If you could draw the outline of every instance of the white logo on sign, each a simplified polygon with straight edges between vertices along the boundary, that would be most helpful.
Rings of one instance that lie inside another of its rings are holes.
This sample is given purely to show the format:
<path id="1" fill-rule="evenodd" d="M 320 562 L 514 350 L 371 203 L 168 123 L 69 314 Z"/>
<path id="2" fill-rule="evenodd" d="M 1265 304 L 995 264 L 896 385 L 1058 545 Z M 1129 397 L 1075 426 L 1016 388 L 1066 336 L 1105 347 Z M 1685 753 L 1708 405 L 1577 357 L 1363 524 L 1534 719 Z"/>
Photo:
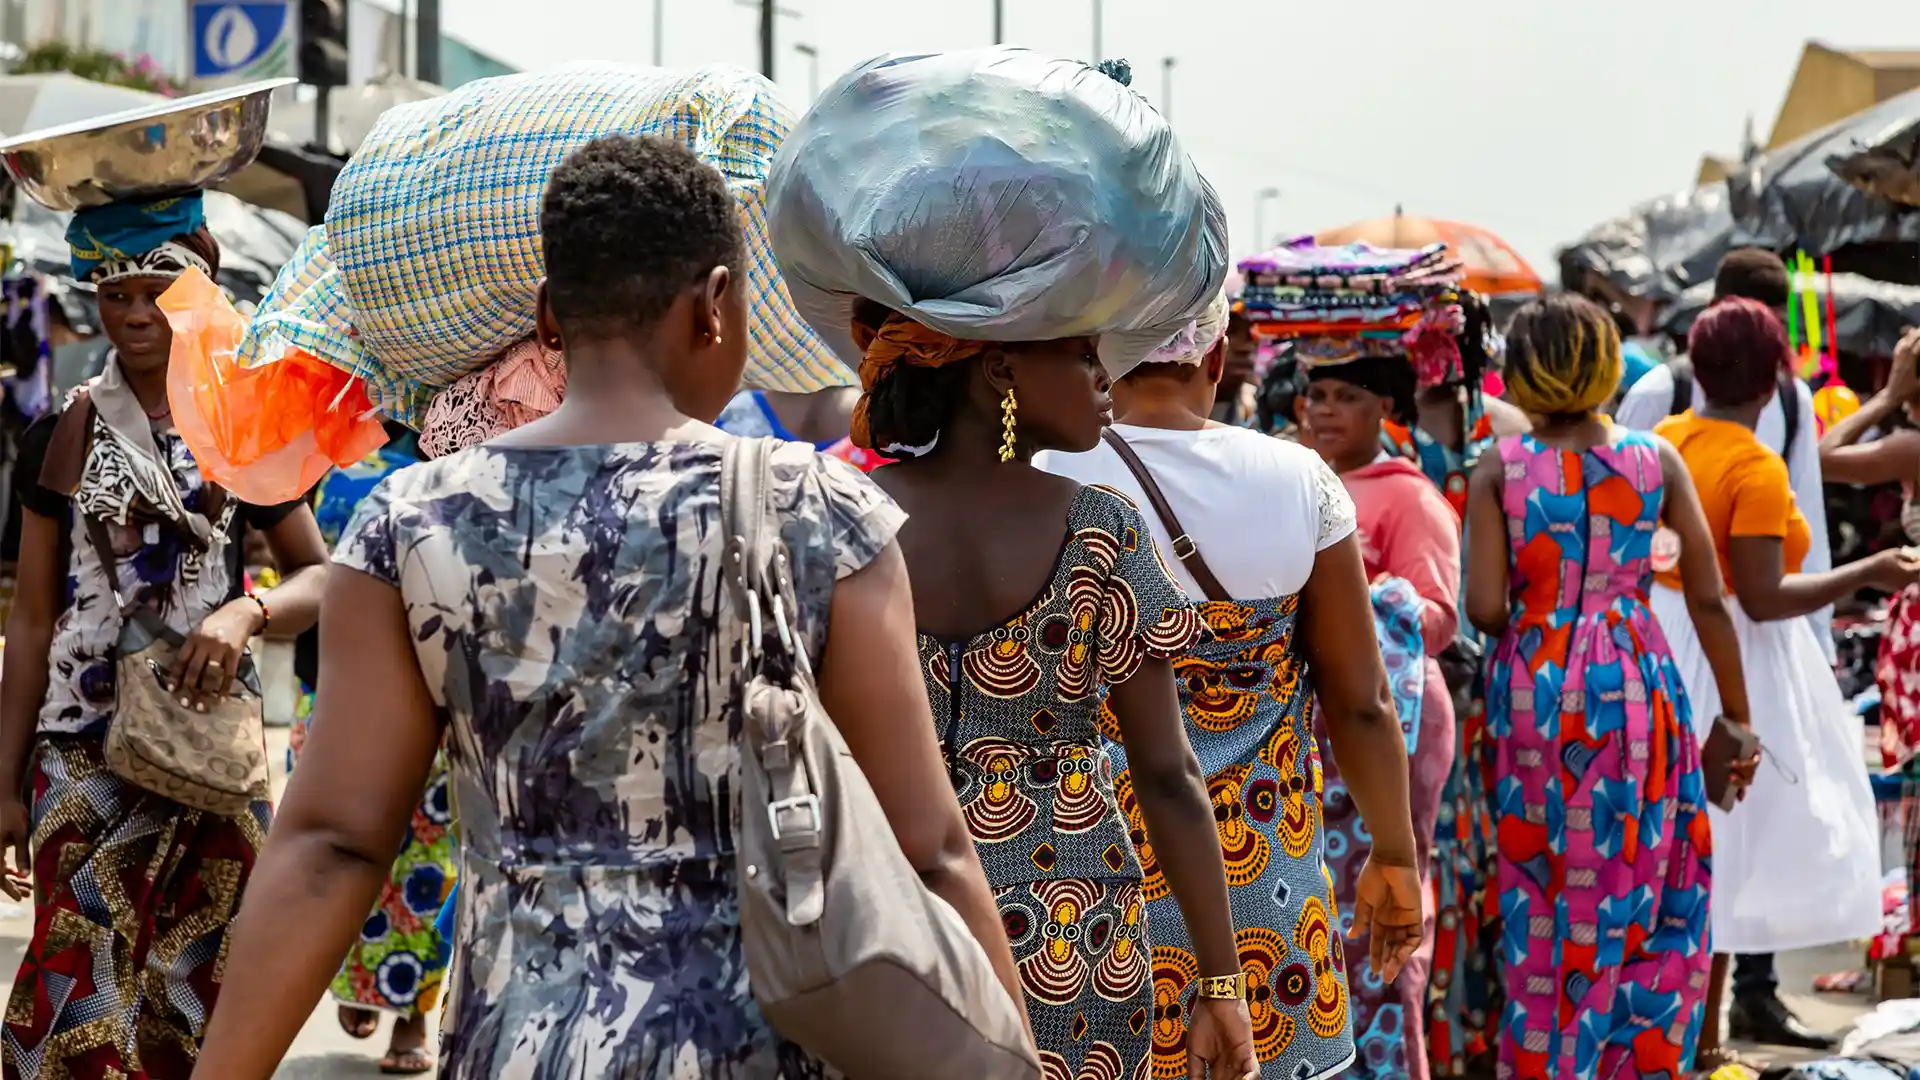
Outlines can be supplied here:
<path id="1" fill-rule="evenodd" d="M 218 67 L 230 69 L 240 67 L 253 56 L 259 45 L 259 33 L 252 20 L 240 6 L 225 6 L 216 11 L 208 21 L 204 45 L 207 57 Z"/>

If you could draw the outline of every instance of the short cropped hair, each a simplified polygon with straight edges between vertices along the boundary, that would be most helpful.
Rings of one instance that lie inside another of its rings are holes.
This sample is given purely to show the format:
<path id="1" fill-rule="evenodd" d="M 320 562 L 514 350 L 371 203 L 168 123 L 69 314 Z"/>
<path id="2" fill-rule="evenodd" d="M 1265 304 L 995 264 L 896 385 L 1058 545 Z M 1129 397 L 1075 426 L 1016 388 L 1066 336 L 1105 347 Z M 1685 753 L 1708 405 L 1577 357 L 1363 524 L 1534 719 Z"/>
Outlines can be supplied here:
<path id="1" fill-rule="evenodd" d="M 1790 278 L 1784 261 L 1774 252 L 1758 248 L 1735 249 L 1722 258 L 1716 273 L 1714 295 L 1716 300 L 1737 297 L 1754 300 L 1771 309 L 1785 308 L 1790 298 Z"/>
<path id="2" fill-rule="evenodd" d="M 608 338 L 648 327 L 662 317 L 680 293 L 722 265 L 733 268 L 737 285 L 744 287 L 743 238 L 736 203 L 722 175 L 679 142 L 651 136 L 617 135 L 594 140 L 568 156 L 552 173 L 542 206 L 541 223 L 549 303 L 563 330 Z"/>

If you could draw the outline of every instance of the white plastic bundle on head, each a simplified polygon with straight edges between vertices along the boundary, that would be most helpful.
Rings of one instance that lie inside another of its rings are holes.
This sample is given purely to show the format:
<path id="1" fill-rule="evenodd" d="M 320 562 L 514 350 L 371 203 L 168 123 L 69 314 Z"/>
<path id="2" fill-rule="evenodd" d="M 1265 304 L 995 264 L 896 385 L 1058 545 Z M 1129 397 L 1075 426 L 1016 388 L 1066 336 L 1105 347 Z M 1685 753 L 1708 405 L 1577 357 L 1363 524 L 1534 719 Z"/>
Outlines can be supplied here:
<path id="1" fill-rule="evenodd" d="M 261 305 L 241 351 L 243 363 L 268 363 L 292 345 L 367 379 L 370 398 L 394 418 L 416 426 L 434 394 L 533 334 L 536 291 L 544 270 L 538 218 L 549 175 L 567 155 L 596 138 L 617 134 L 650 134 L 683 142 L 724 174 L 740 205 L 745 237 L 750 387 L 803 392 L 850 384 L 852 376 L 793 310 L 768 245 L 762 183 L 793 118 L 770 82 L 759 75 L 725 67 L 683 71 L 598 64 L 477 81 L 440 97 L 396 107 L 385 113 L 335 182 L 325 226 L 315 228 Z"/>
<path id="2" fill-rule="evenodd" d="M 1116 379 L 1193 324 L 1222 291 L 1228 270 L 1226 218 L 1216 194 L 1184 152 L 1165 119 L 1105 71 L 1011 47 L 936 54 L 882 57 L 863 63 L 833 84 L 790 133 L 767 180 L 768 213 L 774 252 L 798 310 L 822 337 L 854 365 L 861 357 L 849 333 L 855 301 L 869 299 L 951 336 L 973 340 L 1032 341 L 1098 335 L 1103 365 Z"/>

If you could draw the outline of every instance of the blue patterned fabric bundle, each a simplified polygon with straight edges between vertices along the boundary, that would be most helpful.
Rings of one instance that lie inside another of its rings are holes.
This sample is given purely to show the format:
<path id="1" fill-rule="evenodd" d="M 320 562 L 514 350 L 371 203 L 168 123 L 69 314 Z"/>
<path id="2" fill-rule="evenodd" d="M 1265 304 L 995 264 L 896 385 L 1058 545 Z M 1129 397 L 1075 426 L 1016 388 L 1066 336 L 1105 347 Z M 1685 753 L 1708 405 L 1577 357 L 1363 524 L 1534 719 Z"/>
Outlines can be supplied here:
<path id="1" fill-rule="evenodd" d="M 750 311 L 748 385 L 800 393 L 852 383 L 853 376 L 795 313 L 771 257 L 762 198 L 762 183 L 793 118 L 771 84 L 758 75 L 723 67 L 678 71 L 601 64 L 482 80 L 443 96 L 394 108 L 385 113 L 335 183 L 326 223 L 313 231 L 260 306 L 241 351 L 243 363 L 270 362 L 292 345 L 367 379 L 370 398 L 393 418 L 417 427 L 432 395 L 533 333 L 535 291 L 544 272 L 538 214 L 550 173 L 570 152 L 601 136 L 647 133 L 683 142 L 724 174 L 739 201 L 746 243 Z"/>

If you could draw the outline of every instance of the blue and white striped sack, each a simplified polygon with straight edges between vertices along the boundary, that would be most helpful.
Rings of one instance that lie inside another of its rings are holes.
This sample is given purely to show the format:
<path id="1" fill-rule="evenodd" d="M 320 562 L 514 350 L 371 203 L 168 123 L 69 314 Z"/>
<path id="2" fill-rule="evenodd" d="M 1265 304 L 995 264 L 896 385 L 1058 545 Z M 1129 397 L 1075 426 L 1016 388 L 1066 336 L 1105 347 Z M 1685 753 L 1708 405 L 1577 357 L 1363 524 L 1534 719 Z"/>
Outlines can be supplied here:
<path id="1" fill-rule="evenodd" d="M 549 175 L 568 154 L 596 138 L 612 134 L 649 134 L 680 140 L 723 173 L 740 204 L 747 262 L 749 360 L 745 383 L 755 388 L 802 392 L 853 384 L 854 376 L 795 311 L 771 255 L 762 191 L 767 171 L 794 118 L 771 83 L 756 74 L 720 66 L 687 71 L 595 64 L 477 81 L 434 99 L 398 106 L 383 115 L 334 185 L 325 227 L 314 229 L 262 302 L 240 351 L 243 364 L 269 363 L 292 345 L 366 379 L 371 400 L 395 419 L 417 426 L 434 394 L 534 333 L 534 299 L 544 271 L 538 217 Z"/>

